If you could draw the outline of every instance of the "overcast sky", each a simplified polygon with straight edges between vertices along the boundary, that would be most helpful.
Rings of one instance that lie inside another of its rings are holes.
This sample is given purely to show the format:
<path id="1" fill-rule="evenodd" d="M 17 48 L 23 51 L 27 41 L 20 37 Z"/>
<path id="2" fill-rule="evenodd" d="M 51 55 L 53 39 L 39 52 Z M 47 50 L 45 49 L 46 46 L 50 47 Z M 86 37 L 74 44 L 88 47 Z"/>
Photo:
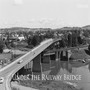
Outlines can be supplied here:
<path id="1" fill-rule="evenodd" d="M 65 26 L 82 26 L 89 25 L 90 23 L 90 0 L 0 0 L 0 28 L 9 27 L 36 27 L 34 28 L 39 27 L 44 27 L 49 28 L 47 27 L 53 28 L 57 28 Z"/>

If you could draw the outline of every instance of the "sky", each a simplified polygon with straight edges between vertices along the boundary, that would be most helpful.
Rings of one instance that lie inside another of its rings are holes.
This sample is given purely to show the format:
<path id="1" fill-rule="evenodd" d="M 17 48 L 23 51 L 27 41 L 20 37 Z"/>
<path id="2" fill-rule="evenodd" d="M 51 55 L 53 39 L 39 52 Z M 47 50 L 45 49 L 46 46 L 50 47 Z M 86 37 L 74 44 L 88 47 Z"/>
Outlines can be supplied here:
<path id="1" fill-rule="evenodd" d="M 90 0 L 0 0 L 0 28 L 15 27 L 21 27 L 38 28 L 60 28 L 66 26 L 81 26 L 90 25 Z"/>

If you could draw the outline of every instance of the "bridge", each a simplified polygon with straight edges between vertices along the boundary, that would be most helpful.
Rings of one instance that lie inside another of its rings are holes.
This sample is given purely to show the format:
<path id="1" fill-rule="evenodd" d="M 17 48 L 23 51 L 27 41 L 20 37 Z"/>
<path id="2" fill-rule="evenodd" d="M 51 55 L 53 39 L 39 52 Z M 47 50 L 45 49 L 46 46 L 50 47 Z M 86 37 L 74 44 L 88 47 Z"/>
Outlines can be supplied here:
<path id="1" fill-rule="evenodd" d="M 0 84 L 0 89 L 5 90 L 11 90 L 11 86 L 10 82 L 16 72 L 18 71 L 27 64 L 34 59 L 36 58 L 34 57 L 36 57 L 46 49 L 54 43 L 60 40 L 61 39 L 50 39 L 46 40 L 42 42 L 36 47 L 21 57 L 10 64 L 6 66 L 1 69 L 0 70 L 0 78 L 3 78 L 4 80 L 2 84 Z M 66 49 L 66 50 L 70 50 L 71 49 Z M 73 48 L 72 49 L 76 49 L 74 48 Z M 60 51 L 59 49 L 58 51 Z M 57 55 L 56 57 L 58 57 Z"/>
<path id="2" fill-rule="evenodd" d="M 41 45 L 39 45 L 30 51 L 26 54 L 21 57 L 10 64 L 5 67 L 4 66 L 1 70 L 0 68 L 0 78 L 3 78 L 4 80 L 5 81 L 1 84 L 0 85 L 0 89 L 5 90 L 11 90 L 11 87 L 10 82 L 14 74 L 19 70 L 33 59 L 44 50 L 56 41 L 58 40 L 56 40 L 50 39 L 45 41 L 41 43 L 39 44 Z M 22 61 L 19 65 L 18 62 L 19 62 Z"/>

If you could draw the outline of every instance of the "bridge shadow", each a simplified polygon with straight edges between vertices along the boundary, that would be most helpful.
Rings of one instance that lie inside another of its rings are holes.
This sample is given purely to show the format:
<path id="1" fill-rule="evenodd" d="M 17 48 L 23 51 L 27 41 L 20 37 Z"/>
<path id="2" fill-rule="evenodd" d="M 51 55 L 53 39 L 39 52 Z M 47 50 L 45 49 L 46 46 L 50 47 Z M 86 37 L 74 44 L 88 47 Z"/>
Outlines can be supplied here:
<path id="1" fill-rule="evenodd" d="M 90 51 L 85 49 L 86 50 L 84 50 L 87 55 L 90 55 Z"/>

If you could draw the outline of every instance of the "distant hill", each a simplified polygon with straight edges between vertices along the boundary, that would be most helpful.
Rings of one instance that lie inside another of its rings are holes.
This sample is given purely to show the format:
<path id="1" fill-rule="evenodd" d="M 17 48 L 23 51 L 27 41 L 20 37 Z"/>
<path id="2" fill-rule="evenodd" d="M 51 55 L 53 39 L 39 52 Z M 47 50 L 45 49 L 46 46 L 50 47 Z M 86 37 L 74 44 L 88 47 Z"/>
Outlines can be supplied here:
<path id="1" fill-rule="evenodd" d="M 53 30 L 49 28 L 30 28 L 18 27 L 13 27 L 11 28 L 6 28 L 0 29 L 0 32 L 4 33 L 5 32 L 12 32 L 25 31 L 42 31 Z"/>
<path id="2" fill-rule="evenodd" d="M 72 30 L 72 28 L 70 27 L 65 27 L 61 28 L 53 29 L 54 30 L 58 30 L 56 31 L 63 30 Z"/>
<path id="3" fill-rule="evenodd" d="M 11 28 L 6 28 L 0 29 L 0 32 L 4 33 L 5 32 L 11 32 L 24 31 L 29 31 L 29 28 L 17 27 L 13 27 Z"/>
<path id="4" fill-rule="evenodd" d="M 86 25 L 88 26 L 81 27 L 84 29 L 90 30 L 90 25 Z"/>
<path id="5" fill-rule="evenodd" d="M 85 29 L 90 30 L 90 25 L 86 25 L 88 26 L 78 27 L 64 27 L 55 29 L 47 28 L 32 28 L 20 27 L 16 27 L 8 28 L 4 28 L 0 29 L 0 32 L 4 33 L 7 32 L 12 32 L 25 31 L 42 31 L 55 30 L 55 31 L 58 30 L 56 31 L 63 30 L 79 30 L 83 29 L 87 30 Z"/>
<path id="6" fill-rule="evenodd" d="M 72 30 L 72 27 L 64 27 L 59 30 Z"/>
<path id="7" fill-rule="evenodd" d="M 56 29 L 54 30 L 64 30 L 62 31 L 67 30 L 81 30 L 83 28 L 79 27 L 62 27 L 64 28 Z"/>

